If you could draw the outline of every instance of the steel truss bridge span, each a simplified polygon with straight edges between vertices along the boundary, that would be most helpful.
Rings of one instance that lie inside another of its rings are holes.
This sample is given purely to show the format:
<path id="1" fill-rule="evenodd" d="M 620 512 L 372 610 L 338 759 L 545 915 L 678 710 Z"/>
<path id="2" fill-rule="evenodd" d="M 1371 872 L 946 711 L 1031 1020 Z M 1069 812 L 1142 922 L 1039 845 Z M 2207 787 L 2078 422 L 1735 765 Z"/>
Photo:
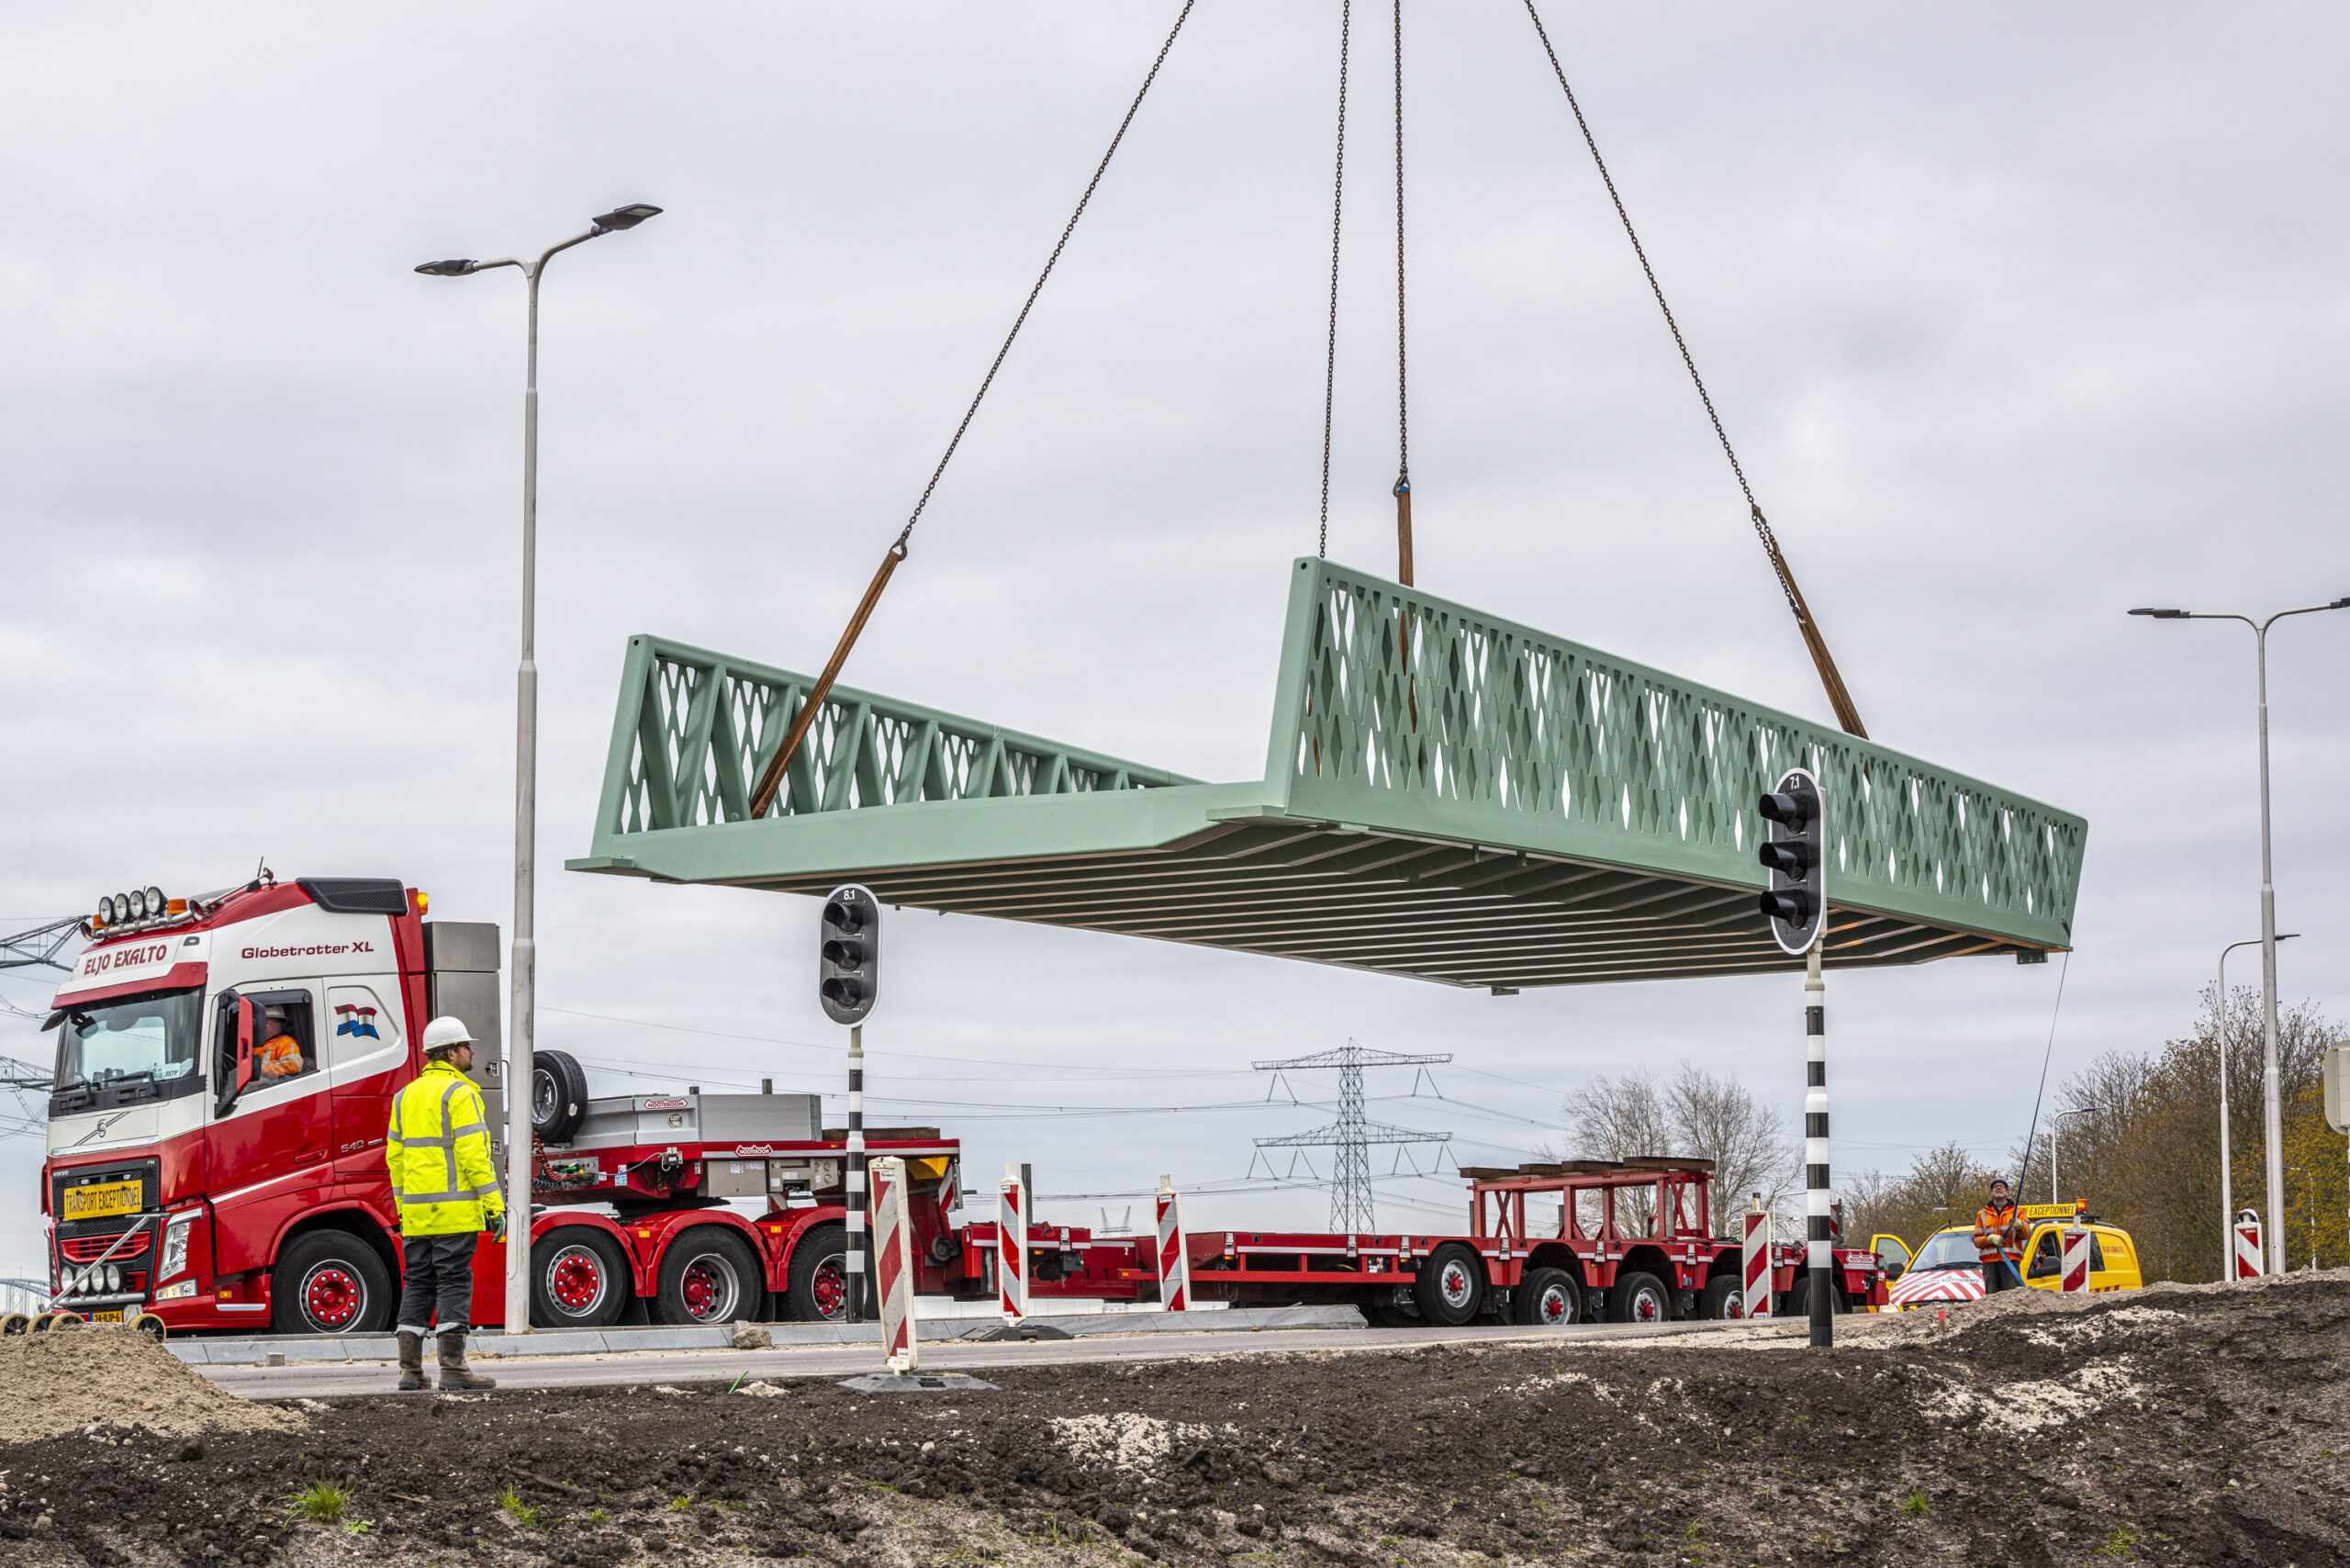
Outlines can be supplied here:
<path id="1" fill-rule="evenodd" d="M 811 678 L 645 635 L 631 638 L 590 852 L 570 869 L 819 894 L 855 879 L 889 903 L 1170 940 L 1499 990 L 1544 985 L 1757 973 L 1801 968 L 1774 944 L 1761 913 L 1758 797 L 1790 766 L 1810 767 L 1827 795 L 1830 840 L 1829 967 L 1897 966 L 1967 954 L 2009 954 L 2029 962 L 2068 947 L 2087 826 L 2082 818 L 1880 745 L 1333 562 L 1295 561 L 1264 778 L 1212 784 L 843 686 L 831 691 L 766 816 L 752 818 L 748 792 L 814 683 Z"/>

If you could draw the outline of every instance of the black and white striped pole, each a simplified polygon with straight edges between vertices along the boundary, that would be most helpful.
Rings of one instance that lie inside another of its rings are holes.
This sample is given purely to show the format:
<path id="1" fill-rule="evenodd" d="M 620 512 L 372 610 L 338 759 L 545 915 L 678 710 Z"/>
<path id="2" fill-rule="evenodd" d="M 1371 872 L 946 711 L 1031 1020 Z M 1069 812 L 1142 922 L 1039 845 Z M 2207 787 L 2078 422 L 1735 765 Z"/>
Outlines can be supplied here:
<path id="1" fill-rule="evenodd" d="M 829 1019 L 849 1027 L 848 1107 L 845 1148 L 846 1182 L 845 1316 L 852 1324 L 865 1321 L 871 1298 L 868 1289 L 867 1170 L 863 1121 L 864 1064 L 861 1024 L 873 1007 L 877 993 L 879 925 L 878 900 L 862 886 L 847 885 L 829 895 L 821 916 L 820 1001 Z"/>
<path id="2" fill-rule="evenodd" d="M 863 1121 L 863 1054 L 861 1024 L 850 1026 L 846 1142 L 846 1286 L 845 1316 L 848 1323 L 863 1323 L 867 1314 L 869 1250 L 867 1223 L 867 1168 Z"/>
<path id="3" fill-rule="evenodd" d="M 1824 982 L 1822 974 L 1825 932 L 1819 933 L 1807 953 L 1805 1018 L 1807 1040 L 1806 1148 L 1809 1345 L 1818 1349 L 1832 1346 L 1833 1267 L 1830 1182 L 1830 1159 L 1829 1103 L 1825 1077 Z"/>
<path id="4" fill-rule="evenodd" d="M 1806 1097 L 1807 1286 L 1811 1346 L 1823 1348 L 1832 1345 L 1833 1279 L 1829 1106 L 1826 1088 L 1823 964 L 1826 934 L 1824 801 L 1816 778 L 1804 768 L 1785 773 L 1774 790 L 1762 797 L 1758 810 L 1770 827 L 1758 857 L 1769 874 L 1769 890 L 1761 896 L 1760 908 L 1782 950 L 1806 959 L 1807 1093 Z"/>

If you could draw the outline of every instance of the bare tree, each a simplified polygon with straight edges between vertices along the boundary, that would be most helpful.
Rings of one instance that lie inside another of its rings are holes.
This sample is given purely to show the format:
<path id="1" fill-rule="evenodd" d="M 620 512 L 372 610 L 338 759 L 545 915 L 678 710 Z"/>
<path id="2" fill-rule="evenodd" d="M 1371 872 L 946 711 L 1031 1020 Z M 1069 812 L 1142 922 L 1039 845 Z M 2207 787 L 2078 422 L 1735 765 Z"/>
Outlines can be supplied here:
<path id="1" fill-rule="evenodd" d="M 1675 1156 L 1710 1159 L 1716 1165 L 1714 1189 L 1718 1227 L 1744 1206 L 1748 1194 L 1761 1191 L 1767 1209 L 1786 1213 L 1800 1184 L 1796 1152 L 1781 1114 L 1732 1078 L 1718 1077 L 1684 1061 L 1674 1077 L 1662 1082 L 1648 1069 L 1596 1079 L 1565 1095 L 1561 1105 L 1580 1157 L 1602 1159 Z M 1639 1199 L 1628 1193 L 1624 1223 L 1644 1225 L 1648 1217 Z"/>
<path id="2" fill-rule="evenodd" d="M 1716 1077 L 1685 1061 L 1662 1093 L 1668 1117 L 1683 1152 L 1715 1161 L 1714 1203 L 1722 1219 L 1743 1208 L 1750 1195 L 1760 1193 L 1766 1211 L 1777 1212 L 1789 1205 L 1800 1186 L 1799 1163 L 1783 1117 L 1734 1078 Z"/>
<path id="3" fill-rule="evenodd" d="M 1919 1157 L 1908 1173 L 1894 1179 L 1873 1170 L 1848 1181 L 1843 1189 L 1847 1202 L 1846 1246 L 1866 1246 L 1875 1234 L 1898 1235 L 1911 1249 L 1922 1247 L 1927 1237 L 1941 1229 L 1971 1223 L 1995 1173 L 1981 1165 L 1964 1147 L 1954 1140 Z"/>

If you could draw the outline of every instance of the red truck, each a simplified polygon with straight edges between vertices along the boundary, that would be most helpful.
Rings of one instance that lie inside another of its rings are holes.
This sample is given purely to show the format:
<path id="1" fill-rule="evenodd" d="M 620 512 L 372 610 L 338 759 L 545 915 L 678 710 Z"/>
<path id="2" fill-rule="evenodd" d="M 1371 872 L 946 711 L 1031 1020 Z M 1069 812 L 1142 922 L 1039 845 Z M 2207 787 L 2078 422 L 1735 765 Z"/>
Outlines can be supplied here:
<path id="1" fill-rule="evenodd" d="M 58 1308 L 110 1319 L 152 1312 L 171 1329 L 359 1334 L 391 1326 L 400 1262 L 382 1146 L 391 1097 L 420 1071 L 422 1023 L 453 1013 L 486 1042 L 476 1070 L 502 1135 L 497 927 L 426 920 L 426 897 L 393 879 L 263 878 L 185 901 L 151 889 L 105 900 L 45 1027 L 59 1031 L 42 1189 Z M 822 1126 L 817 1095 L 684 1093 L 590 1098 L 576 1059 L 546 1049 L 534 1054 L 531 1320 L 544 1327 L 839 1316 L 844 1305 L 845 1137 Z M 1465 1323 L 1485 1314 L 1533 1324 L 1735 1315 L 1739 1244 L 1711 1236 L 1707 1172 L 1700 1161 L 1652 1161 L 1472 1171 L 1468 1234 L 1385 1236 L 1214 1231 L 1188 1238 L 1194 1298 L 1239 1304 L 1355 1303 L 1375 1322 Z M 927 1127 L 869 1129 L 870 1153 L 906 1159 L 917 1291 L 969 1299 L 993 1296 L 998 1238 L 991 1219 L 958 1224 L 960 1145 Z M 1151 1301 L 1159 1290 L 1155 1241 L 1032 1223 L 1026 1235 L 1032 1297 Z M 1877 1304 L 1885 1293 L 1871 1252 L 1839 1251 L 1840 1304 Z M 487 1240 L 476 1274 L 475 1323 L 504 1321 L 502 1255 Z M 1801 1310 L 1790 1247 L 1777 1270 L 1782 1304 Z M 280 1032 L 295 1041 L 299 1059 L 261 1049 Z"/>

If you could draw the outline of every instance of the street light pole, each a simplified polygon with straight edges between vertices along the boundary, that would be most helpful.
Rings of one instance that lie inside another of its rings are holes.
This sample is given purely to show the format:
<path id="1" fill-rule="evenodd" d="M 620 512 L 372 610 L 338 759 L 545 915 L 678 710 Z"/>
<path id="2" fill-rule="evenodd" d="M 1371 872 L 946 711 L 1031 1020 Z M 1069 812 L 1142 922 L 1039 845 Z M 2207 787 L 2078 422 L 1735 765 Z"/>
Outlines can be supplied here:
<path id="1" fill-rule="evenodd" d="M 506 1184 L 509 1213 L 505 1273 L 506 1333 L 529 1333 L 532 1106 L 534 1097 L 535 851 L 537 672 L 535 658 L 535 576 L 539 398 L 537 385 L 540 287 L 543 273 L 554 255 L 604 234 L 632 229 L 663 209 L 633 203 L 594 218 L 588 230 L 546 249 L 534 261 L 460 259 L 421 264 L 414 270 L 429 275 L 459 276 L 510 265 L 526 276 L 528 318 L 524 417 L 520 649 L 517 673 L 515 904 L 511 938 L 509 1037 L 504 1088 L 508 1114 Z"/>
<path id="2" fill-rule="evenodd" d="M 2167 620 L 2206 619 L 2240 621 L 2255 631 L 2258 681 L 2259 753 L 2262 869 L 2261 902 L 2264 998 L 2264 1124 L 2268 1207 L 2270 1272 L 2284 1273 L 2286 1265 L 2283 1194 L 2281 1087 L 2279 1068 L 2275 916 L 2272 861 L 2268 736 L 2268 708 L 2266 681 L 2266 636 L 2275 622 L 2296 615 L 2350 607 L 2350 595 L 2333 601 L 2279 611 L 2261 619 L 2231 612 L 2196 612 L 2176 609 L 2134 609 L 2129 613 Z"/>
<path id="3" fill-rule="evenodd" d="M 2052 1128 L 2051 1140 L 2051 1205 L 2060 1203 L 2058 1175 L 2059 1135 L 2062 1120 L 2065 1117 L 2090 1114 L 2098 1110 L 2098 1106 L 2090 1105 L 2053 1114 L 2051 1118 Z"/>
<path id="4" fill-rule="evenodd" d="M 2222 1264 L 2220 1279 L 2223 1282 L 2234 1276 L 2233 1226 L 2234 1212 L 2232 1198 L 2232 1131 L 2228 1086 L 2227 1026 L 2230 1010 L 2224 978 L 2227 955 L 2241 946 L 2261 945 L 2260 937 L 2227 945 L 2221 953 L 2218 969 L 2215 1033 L 2219 1047 L 2221 1182 L 2222 1204 L 2221 1227 Z M 2277 934 L 2277 942 L 2296 938 L 2300 933 Z"/>

